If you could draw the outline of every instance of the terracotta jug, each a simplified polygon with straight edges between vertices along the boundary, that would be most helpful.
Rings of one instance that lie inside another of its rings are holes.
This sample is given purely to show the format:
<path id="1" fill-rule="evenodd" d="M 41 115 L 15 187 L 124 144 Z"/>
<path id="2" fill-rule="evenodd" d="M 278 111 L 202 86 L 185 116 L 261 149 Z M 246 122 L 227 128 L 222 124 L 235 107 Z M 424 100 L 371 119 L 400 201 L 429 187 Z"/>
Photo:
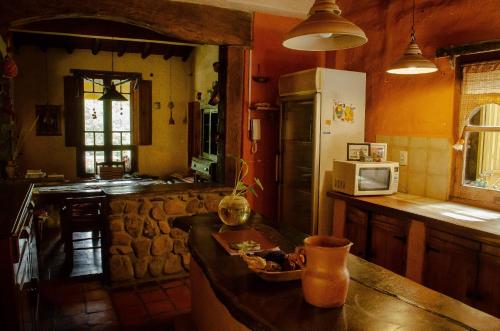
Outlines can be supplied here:
<path id="1" fill-rule="evenodd" d="M 304 248 L 301 249 L 306 257 L 306 262 L 302 275 L 302 288 L 305 300 L 310 304 L 318 307 L 327 308 L 342 306 L 346 300 L 349 282 L 349 273 L 346 264 L 348 253 L 352 244 L 348 239 L 339 238 L 328 236 L 309 236 L 304 241 Z"/>

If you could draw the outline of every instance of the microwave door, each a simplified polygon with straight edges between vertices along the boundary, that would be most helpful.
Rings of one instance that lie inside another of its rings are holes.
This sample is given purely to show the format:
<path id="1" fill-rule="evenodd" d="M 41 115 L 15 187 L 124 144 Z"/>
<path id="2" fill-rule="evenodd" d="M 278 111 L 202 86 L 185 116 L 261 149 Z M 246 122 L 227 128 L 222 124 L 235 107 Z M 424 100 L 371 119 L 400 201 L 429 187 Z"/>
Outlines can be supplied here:
<path id="1" fill-rule="evenodd" d="M 388 167 L 372 167 L 368 168 L 360 168 L 358 176 L 358 185 L 357 190 L 361 192 L 372 192 L 385 191 L 389 190 L 391 182 L 391 169 Z"/>
<path id="2" fill-rule="evenodd" d="M 281 120 L 281 136 L 280 147 L 281 151 L 280 188 L 280 202 L 279 215 L 280 223 L 288 225 L 304 233 L 312 233 L 313 178 L 314 154 L 314 123 L 313 119 L 315 102 L 312 96 L 306 99 L 286 99 L 282 101 Z"/>

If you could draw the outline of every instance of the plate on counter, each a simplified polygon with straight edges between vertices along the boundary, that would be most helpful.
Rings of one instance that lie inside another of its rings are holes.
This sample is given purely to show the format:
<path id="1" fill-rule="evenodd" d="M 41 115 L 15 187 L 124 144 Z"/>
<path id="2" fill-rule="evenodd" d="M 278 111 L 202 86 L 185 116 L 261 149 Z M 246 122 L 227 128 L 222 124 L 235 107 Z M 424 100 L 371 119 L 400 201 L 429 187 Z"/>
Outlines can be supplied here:
<path id="1" fill-rule="evenodd" d="M 258 276 L 264 280 L 274 282 L 290 281 L 295 280 L 299 280 L 301 277 L 302 269 L 295 270 L 289 271 L 266 271 L 262 269 L 256 269 L 248 267 L 252 271 Z"/>

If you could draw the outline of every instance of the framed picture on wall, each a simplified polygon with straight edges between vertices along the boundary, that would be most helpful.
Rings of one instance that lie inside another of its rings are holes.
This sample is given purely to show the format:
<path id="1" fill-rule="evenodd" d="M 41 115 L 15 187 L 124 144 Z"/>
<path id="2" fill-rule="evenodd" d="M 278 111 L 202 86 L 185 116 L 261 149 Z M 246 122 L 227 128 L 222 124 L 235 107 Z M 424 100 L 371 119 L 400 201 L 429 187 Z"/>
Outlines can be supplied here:
<path id="1" fill-rule="evenodd" d="M 37 119 L 36 130 L 36 136 L 61 136 L 61 105 L 36 105 L 35 107 Z"/>
<path id="2" fill-rule="evenodd" d="M 350 161 L 358 161 L 360 160 L 362 156 L 369 156 L 370 154 L 370 144 L 368 143 L 348 143 L 347 146 L 347 160 Z"/>
<path id="3" fill-rule="evenodd" d="M 370 152 L 372 157 L 374 161 L 381 162 L 387 161 L 387 143 L 370 143 Z"/>

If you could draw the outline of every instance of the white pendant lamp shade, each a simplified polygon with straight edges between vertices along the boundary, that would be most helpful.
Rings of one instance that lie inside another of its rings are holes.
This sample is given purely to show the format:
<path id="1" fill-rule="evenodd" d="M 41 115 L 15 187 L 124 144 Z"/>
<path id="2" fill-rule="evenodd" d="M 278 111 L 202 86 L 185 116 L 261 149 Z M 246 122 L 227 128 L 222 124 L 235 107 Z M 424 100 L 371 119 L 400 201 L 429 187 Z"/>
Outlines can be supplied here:
<path id="1" fill-rule="evenodd" d="M 435 64 L 429 60 L 423 57 L 422 53 L 419 47 L 413 38 L 412 39 L 403 56 L 392 65 L 387 71 L 388 73 L 395 74 L 409 75 L 430 73 L 435 72 L 438 70 Z"/>
<path id="2" fill-rule="evenodd" d="M 292 49 L 310 51 L 324 51 L 337 50 L 357 47 L 366 43 L 368 39 L 363 31 L 358 26 L 339 15 L 341 11 L 334 0 L 316 0 L 309 13 L 309 17 L 300 23 L 284 36 L 283 46 Z"/>

